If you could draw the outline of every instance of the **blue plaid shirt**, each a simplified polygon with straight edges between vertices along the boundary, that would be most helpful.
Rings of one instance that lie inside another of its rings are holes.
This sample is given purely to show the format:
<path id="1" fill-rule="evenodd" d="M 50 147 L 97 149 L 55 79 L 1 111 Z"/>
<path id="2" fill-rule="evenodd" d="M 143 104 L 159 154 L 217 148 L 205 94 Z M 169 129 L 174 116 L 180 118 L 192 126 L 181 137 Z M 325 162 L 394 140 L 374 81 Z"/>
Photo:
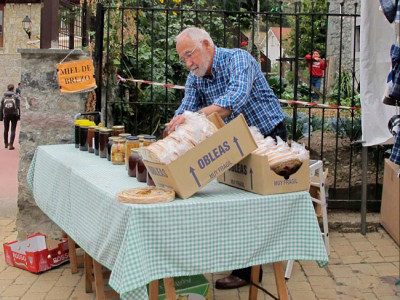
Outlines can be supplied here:
<path id="1" fill-rule="evenodd" d="M 224 120 L 226 124 L 240 114 L 243 114 L 249 126 L 255 126 L 259 128 L 262 134 L 267 135 L 272 132 L 279 123 L 284 120 L 284 116 L 279 101 L 268 84 L 256 60 L 246 51 L 239 49 L 228 49 L 215 47 L 215 53 L 212 66 L 212 77 L 199 77 L 190 72 L 187 79 L 185 87 L 185 95 L 180 106 L 175 112 L 175 116 L 181 114 L 186 110 L 193 111 L 197 111 L 205 107 L 212 105 L 216 105 L 231 110 L 232 114 Z"/>
<path id="2" fill-rule="evenodd" d="M 395 136 L 395 141 L 393 146 L 392 151 L 390 158 L 391 161 L 398 165 L 400 165 L 400 129 Z"/>

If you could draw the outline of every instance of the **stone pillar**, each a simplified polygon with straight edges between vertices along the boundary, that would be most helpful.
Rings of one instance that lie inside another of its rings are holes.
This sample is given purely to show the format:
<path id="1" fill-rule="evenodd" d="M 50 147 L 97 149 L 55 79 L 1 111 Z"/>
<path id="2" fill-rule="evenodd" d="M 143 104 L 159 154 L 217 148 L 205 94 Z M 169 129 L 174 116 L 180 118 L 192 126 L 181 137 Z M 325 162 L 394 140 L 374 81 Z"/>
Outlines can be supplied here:
<path id="1" fill-rule="evenodd" d="M 39 145 L 73 143 L 73 125 L 75 113 L 84 112 L 87 93 L 60 94 L 57 78 L 56 64 L 62 61 L 71 50 L 51 49 L 19 49 L 18 51 L 21 55 L 21 81 L 23 88 L 22 94 L 24 99 L 21 104 L 21 110 L 20 133 L 19 137 L 20 149 L 18 177 L 19 184 L 18 193 L 18 211 L 16 224 L 19 238 L 23 239 L 29 234 L 36 232 L 42 232 L 53 238 L 60 237 L 60 230 L 37 206 L 26 183 L 27 172 L 36 149 Z M 72 52 L 67 60 L 75 60 L 87 55 L 82 50 Z"/>

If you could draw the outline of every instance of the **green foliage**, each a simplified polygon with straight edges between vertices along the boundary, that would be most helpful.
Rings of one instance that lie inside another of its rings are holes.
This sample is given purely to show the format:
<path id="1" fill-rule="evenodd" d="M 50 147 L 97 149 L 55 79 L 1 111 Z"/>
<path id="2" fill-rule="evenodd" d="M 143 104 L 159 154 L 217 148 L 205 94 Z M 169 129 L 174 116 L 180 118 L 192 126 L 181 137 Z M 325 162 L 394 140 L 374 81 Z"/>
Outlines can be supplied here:
<path id="1" fill-rule="evenodd" d="M 293 116 L 285 114 L 285 119 L 287 134 L 288 139 L 291 139 L 296 141 L 304 136 L 308 136 L 315 130 L 321 129 L 322 122 L 321 119 L 316 116 L 312 116 L 310 117 L 303 112 L 298 112 L 296 120 L 296 131 L 293 137 Z"/>
<path id="2" fill-rule="evenodd" d="M 171 84 L 184 85 L 188 72 L 186 68 L 179 63 L 179 58 L 175 49 L 175 36 L 184 28 L 201 24 L 209 24 L 204 27 L 214 38 L 215 45 L 223 45 L 223 38 L 228 41 L 226 47 L 232 47 L 237 43 L 236 36 L 224 25 L 228 18 L 233 22 L 238 21 L 232 16 L 228 16 L 221 13 L 213 13 L 212 20 L 209 13 L 197 12 L 192 8 L 203 9 L 210 9 L 209 2 L 202 0 L 182 3 L 178 0 L 169 1 L 159 0 L 155 1 L 145 0 L 142 5 L 153 9 L 140 10 L 132 8 L 126 9 L 111 9 L 107 16 L 106 24 L 111 24 L 105 30 L 105 45 L 108 50 L 108 58 L 105 68 L 105 72 L 108 76 L 108 98 L 121 103 L 113 103 L 111 107 L 114 124 L 123 124 L 132 131 L 151 133 L 160 132 L 160 125 L 170 120 L 184 95 L 182 90 L 171 89 L 145 84 L 126 82 L 119 85 L 115 85 L 114 73 L 118 73 L 125 78 L 131 78 Z M 135 8 L 136 1 L 124 1 L 125 8 L 130 5 Z M 112 3 L 118 6 L 122 2 Z M 136 123 L 138 128 L 132 129 Z"/>
<path id="3" fill-rule="evenodd" d="M 301 14 L 299 14 L 299 26 L 298 30 L 300 38 L 299 40 L 298 49 L 299 57 L 303 57 L 307 54 L 312 52 L 314 49 L 318 49 L 321 53 L 321 57 L 325 57 L 325 44 L 327 28 L 327 16 L 323 14 L 327 12 L 326 0 L 315 1 L 309 0 L 305 0 L 301 2 Z M 296 41 L 295 37 L 296 31 L 296 18 L 292 18 L 288 20 L 292 30 L 289 35 L 288 40 L 293 41 L 288 44 L 287 54 L 294 56 L 295 52 Z"/>
<path id="4" fill-rule="evenodd" d="M 352 120 L 351 118 L 340 118 L 332 117 L 328 119 L 328 125 L 330 130 L 337 133 L 339 135 L 343 138 L 350 138 L 351 141 L 359 140 L 361 137 L 361 117 L 357 117 Z"/>
<path id="5" fill-rule="evenodd" d="M 332 94 L 328 96 L 329 103 L 337 105 L 353 107 L 361 107 L 361 103 L 360 96 L 359 92 L 357 88 L 353 87 L 353 80 L 351 72 L 349 70 L 345 70 L 340 74 L 342 75 L 336 74 Z M 354 113 L 359 119 L 361 115 L 361 110 L 353 110 Z"/>

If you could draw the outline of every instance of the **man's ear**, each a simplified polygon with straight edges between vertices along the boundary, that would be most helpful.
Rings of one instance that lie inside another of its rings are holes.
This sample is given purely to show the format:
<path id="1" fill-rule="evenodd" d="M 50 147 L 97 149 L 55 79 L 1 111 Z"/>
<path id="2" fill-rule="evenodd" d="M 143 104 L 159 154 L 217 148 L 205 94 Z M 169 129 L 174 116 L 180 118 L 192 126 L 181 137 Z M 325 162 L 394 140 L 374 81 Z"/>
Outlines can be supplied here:
<path id="1" fill-rule="evenodd" d="M 204 50 L 205 49 L 209 49 L 210 48 L 210 44 L 208 40 L 203 40 L 202 42 Z"/>

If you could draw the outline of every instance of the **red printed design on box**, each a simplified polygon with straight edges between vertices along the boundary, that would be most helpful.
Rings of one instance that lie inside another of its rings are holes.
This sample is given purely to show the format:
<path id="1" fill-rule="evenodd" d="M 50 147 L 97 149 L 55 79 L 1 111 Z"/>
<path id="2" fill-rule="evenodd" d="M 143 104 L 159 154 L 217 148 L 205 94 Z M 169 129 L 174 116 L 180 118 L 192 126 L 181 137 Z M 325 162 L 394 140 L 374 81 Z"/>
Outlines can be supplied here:
<path id="1" fill-rule="evenodd" d="M 5 243 L 3 245 L 5 256 L 5 260 L 7 264 L 36 273 L 42 272 L 58 266 L 63 263 L 69 261 L 69 252 L 67 239 L 64 238 L 61 242 L 46 238 L 46 235 L 41 233 L 37 233 L 32 235 L 29 235 L 25 241 L 16 241 Z"/>

